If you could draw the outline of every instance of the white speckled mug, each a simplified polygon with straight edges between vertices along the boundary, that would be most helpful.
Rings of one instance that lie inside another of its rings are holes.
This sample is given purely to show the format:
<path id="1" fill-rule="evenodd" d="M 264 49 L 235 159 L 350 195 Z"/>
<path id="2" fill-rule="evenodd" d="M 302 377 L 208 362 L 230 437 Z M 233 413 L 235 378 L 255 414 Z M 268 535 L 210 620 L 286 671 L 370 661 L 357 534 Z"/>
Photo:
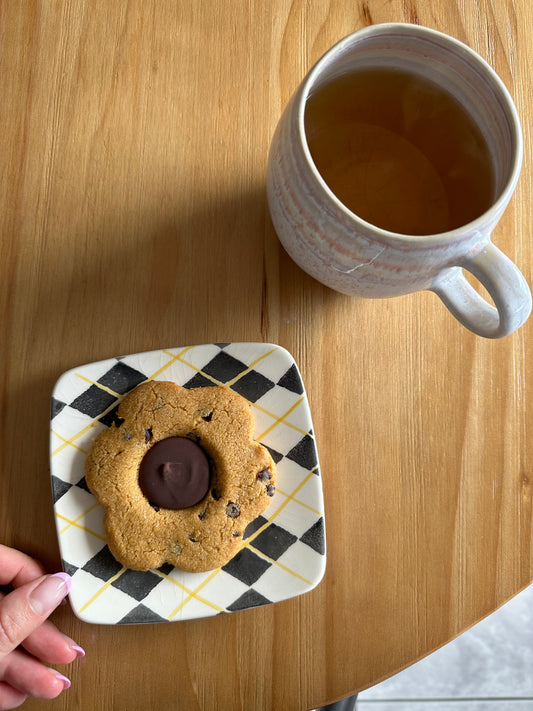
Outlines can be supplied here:
<path id="1" fill-rule="evenodd" d="M 280 241 L 294 261 L 317 280 L 342 293 L 371 298 L 390 297 L 427 289 L 435 292 L 459 321 L 474 333 L 490 338 L 502 337 L 513 332 L 525 322 L 531 310 L 531 293 L 521 272 L 491 241 L 491 232 L 508 204 L 517 182 L 522 161 L 522 137 L 516 109 L 503 83 L 487 63 L 467 46 L 439 32 L 413 25 L 401 24 L 383 24 L 365 28 L 343 39 L 324 55 L 310 71 L 287 106 L 275 132 L 268 160 L 267 193 L 272 220 Z M 494 173 L 495 195 L 492 205 L 478 218 L 450 231 L 420 236 L 400 234 L 377 227 L 356 216 L 332 192 L 314 164 L 306 138 L 304 118 L 307 99 L 312 92 L 338 75 L 366 67 L 388 67 L 392 66 L 431 79 L 453 95 L 476 123 L 487 143 Z M 496 306 L 489 304 L 469 283 L 462 270 L 468 270 L 486 287 Z"/>

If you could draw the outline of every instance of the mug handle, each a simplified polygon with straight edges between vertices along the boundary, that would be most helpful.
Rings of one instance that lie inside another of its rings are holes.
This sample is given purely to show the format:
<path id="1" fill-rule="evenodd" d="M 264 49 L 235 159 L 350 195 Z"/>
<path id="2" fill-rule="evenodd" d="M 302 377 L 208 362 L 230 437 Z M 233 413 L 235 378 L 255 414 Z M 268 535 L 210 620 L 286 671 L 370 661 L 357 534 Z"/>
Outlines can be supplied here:
<path id="1" fill-rule="evenodd" d="M 430 290 L 437 294 L 453 315 L 467 328 L 478 335 L 488 338 L 499 338 L 514 332 L 527 320 L 532 308 L 532 298 L 527 282 L 515 264 L 493 244 L 489 241 L 481 251 L 472 256 L 468 255 L 456 266 L 445 269 L 435 279 Z M 495 307 L 491 305 L 475 291 L 463 275 L 464 268 L 477 278 L 487 290 L 494 301 Z"/>

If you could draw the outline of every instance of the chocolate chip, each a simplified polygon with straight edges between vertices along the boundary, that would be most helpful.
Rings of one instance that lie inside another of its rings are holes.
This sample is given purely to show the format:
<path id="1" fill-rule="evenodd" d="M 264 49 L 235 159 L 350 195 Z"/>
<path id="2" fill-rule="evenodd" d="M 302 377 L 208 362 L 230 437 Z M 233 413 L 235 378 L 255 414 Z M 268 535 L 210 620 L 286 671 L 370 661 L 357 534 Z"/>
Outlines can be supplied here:
<path id="1" fill-rule="evenodd" d="M 198 542 L 197 538 L 196 538 L 193 536 L 189 536 L 189 540 L 194 543 Z"/>
<path id="2" fill-rule="evenodd" d="M 212 411 L 205 415 L 202 415 L 202 420 L 207 421 L 205 422 L 210 422 L 212 418 L 213 413 Z"/>
<path id="3" fill-rule="evenodd" d="M 152 430 L 150 427 L 149 429 L 145 429 L 145 435 L 144 437 L 146 445 L 150 440 L 151 440 L 153 435 Z"/>
<path id="4" fill-rule="evenodd" d="M 227 516 L 231 518 L 237 518 L 240 514 L 240 509 L 238 505 L 232 502 L 229 502 L 226 507 L 225 510 Z"/>
<path id="5" fill-rule="evenodd" d="M 198 518 L 201 520 L 203 520 L 205 519 L 207 514 L 207 510 L 205 508 L 205 510 L 201 512 L 198 514 Z"/>
<path id="6" fill-rule="evenodd" d="M 200 437 L 199 435 L 193 432 L 190 432 L 185 436 L 189 439 L 197 443 L 199 443 L 201 438 Z"/>
<path id="7" fill-rule="evenodd" d="M 275 486 L 271 484 L 268 484 L 266 487 L 266 494 L 271 497 L 273 497 L 275 492 Z"/>
<path id="8" fill-rule="evenodd" d="M 237 531 L 232 534 L 234 538 L 235 537 L 240 537 L 242 535 L 241 532 L 240 532 Z"/>
<path id="9" fill-rule="evenodd" d="M 124 439 L 127 441 L 131 440 L 133 436 L 132 433 L 125 429 L 124 432 Z"/>
<path id="10" fill-rule="evenodd" d="M 217 487 L 215 487 L 211 490 L 211 494 L 214 500 L 215 499 L 217 502 L 221 497 L 222 495 L 220 491 Z"/>
<path id="11" fill-rule="evenodd" d="M 269 480 L 273 477 L 268 469 L 264 469 L 258 473 L 256 478 L 260 481 L 265 481 Z"/>

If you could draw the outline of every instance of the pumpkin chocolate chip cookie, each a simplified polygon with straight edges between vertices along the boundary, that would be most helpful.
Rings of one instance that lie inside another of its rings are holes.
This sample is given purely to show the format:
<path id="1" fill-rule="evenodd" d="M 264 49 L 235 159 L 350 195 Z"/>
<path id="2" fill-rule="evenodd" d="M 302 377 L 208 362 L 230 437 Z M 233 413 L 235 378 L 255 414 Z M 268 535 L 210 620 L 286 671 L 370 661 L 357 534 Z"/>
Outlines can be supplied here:
<path id="1" fill-rule="evenodd" d="M 140 385 L 128 394 L 120 404 L 115 424 L 96 436 L 86 460 L 86 480 L 90 490 L 106 510 L 104 524 L 108 545 L 115 558 L 125 566 L 137 570 L 148 570 L 169 563 L 185 571 L 201 572 L 222 566 L 238 552 L 243 533 L 247 525 L 264 511 L 275 492 L 276 468 L 268 450 L 253 439 L 254 421 L 249 402 L 227 387 L 209 387 L 186 389 L 172 382 L 150 381 Z"/>

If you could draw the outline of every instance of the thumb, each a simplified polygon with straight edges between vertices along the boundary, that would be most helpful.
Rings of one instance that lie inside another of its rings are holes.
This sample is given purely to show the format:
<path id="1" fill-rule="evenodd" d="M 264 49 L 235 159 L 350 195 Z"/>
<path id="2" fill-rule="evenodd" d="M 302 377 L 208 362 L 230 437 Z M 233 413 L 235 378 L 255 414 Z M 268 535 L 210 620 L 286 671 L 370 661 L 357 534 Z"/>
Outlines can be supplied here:
<path id="1" fill-rule="evenodd" d="M 57 573 L 53 575 L 48 575 L 21 586 L 8 594 L 0 602 L 0 660 L 8 654 L 25 640 L 31 632 L 38 628 L 64 598 L 68 593 L 71 587 L 71 577 L 64 573 Z"/>

